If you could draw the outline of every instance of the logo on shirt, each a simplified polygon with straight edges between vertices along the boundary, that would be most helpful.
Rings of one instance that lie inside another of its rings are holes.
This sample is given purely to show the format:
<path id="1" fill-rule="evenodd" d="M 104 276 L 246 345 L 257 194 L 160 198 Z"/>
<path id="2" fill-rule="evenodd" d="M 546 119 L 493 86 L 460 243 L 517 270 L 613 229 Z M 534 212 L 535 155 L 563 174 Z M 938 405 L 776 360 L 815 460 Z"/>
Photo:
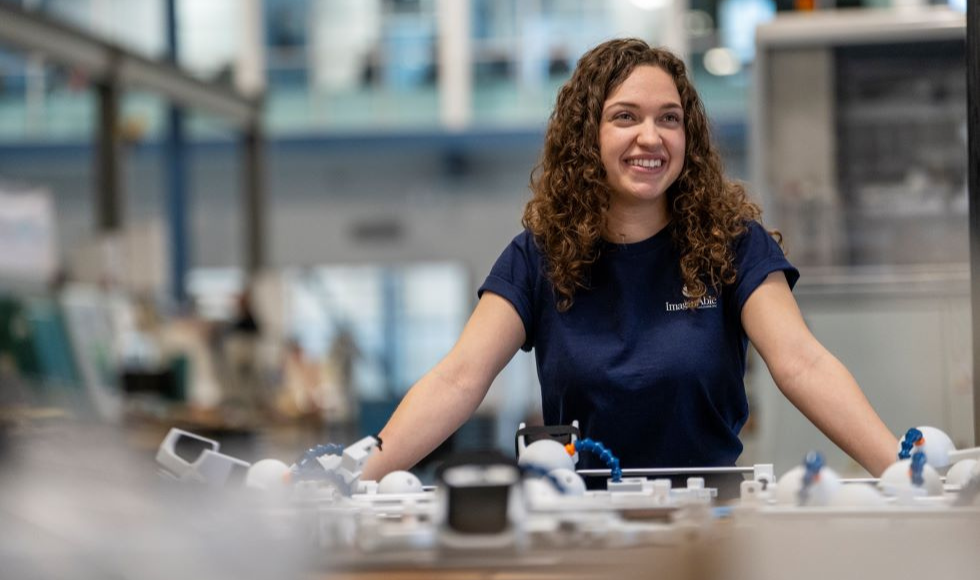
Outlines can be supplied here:
<path id="1" fill-rule="evenodd" d="M 668 301 L 665 304 L 665 311 L 669 312 L 684 311 L 692 309 L 706 309 L 717 308 L 718 302 L 717 297 L 709 294 L 707 294 L 696 301 L 690 300 L 692 296 L 685 284 L 682 288 L 682 295 L 689 300 L 682 302 L 672 303 Z"/>

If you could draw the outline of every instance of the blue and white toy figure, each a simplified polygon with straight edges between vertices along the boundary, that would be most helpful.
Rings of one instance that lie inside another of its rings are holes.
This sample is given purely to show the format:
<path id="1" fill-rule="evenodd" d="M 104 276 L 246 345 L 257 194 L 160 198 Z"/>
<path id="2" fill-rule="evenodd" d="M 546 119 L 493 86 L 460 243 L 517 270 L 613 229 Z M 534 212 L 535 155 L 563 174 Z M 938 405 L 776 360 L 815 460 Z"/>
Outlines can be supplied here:
<path id="1" fill-rule="evenodd" d="M 917 450 L 925 454 L 928 464 L 939 473 L 943 473 L 951 464 L 950 453 L 956 450 L 954 443 L 946 433 L 937 428 L 928 426 L 919 426 L 908 430 L 900 440 L 898 453 L 900 459 L 911 459 L 912 454 Z"/>
<path id="2" fill-rule="evenodd" d="M 536 473 L 549 479 L 554 486 L 560 488 L 561 492 L 566 494 L 579 495 L 583 494 L 586 488 L 584 481 L 575 471 L 575 466 L 578 460 L 577 452 L 569 453 L 567 447 L 557 440 L 550 438 L 542 438 L 527 445 L 524 433 L 529 430 L 524 422 L 519 425 L 516 441 L 518 460 L 518 466 L 526 473 Z M 578 441 L 578 422 L 574 420 L 568 433 L 572 446 Z"/>
<path id="3" fill-rule="evenodd" d="M 610 491 L 615 486 L 622 487 L 623 479 L 619 459 L 600 442 L 588 438 L 580 439 L 577 419 L 569 426 L 558 426 L 529 428 L 522 422 L 517 432 L 516 443 L 519 467 L 526 473 L 534 473 L 550 478 L 556 487 L 563 487 L 562 481 L 566 482 L 570 492 L 577 493 L 586 487 L 580 476 L 574 471 L 580 451 L 587 451 L 598 456 L 610 469 L 608 484 Z M 549 436 L 526 445 L 525 435 L 531 432 L 536 432 Z M 556 435 L 568 435 L 570 440 L 565 445 L 552 437 Z M 630 485 L 641 485 L 636 482 L 630 482 Z"/>
<path id="4" fill-rule="evenodd" d="M 913 454 L 913 458 L 900 460 L 894 463 L 883 472 L 878 484 L 883 493 L 887 495 L 898 496 L 906 492 L 912 491 L 914 495 L 941 496 L 943 492 L 943 485 L 940 476 L 927 462 L 927 458 L 922 454 Z M 922 461 L 916 461 L 917 456 L 922 456 Z"/>
<path id="5" fill-rule="evenodd" d="M 526 424 L 522 422 L 519 426 L 517 438 L 517 449 L 518 465 L 522 467 L 534 466 L 545 471 L 550 471 L 556 469 L 564 469 L 574 471 L 578 458 L 578 454 L 569 455 L 564 444 L 554 439 L 549 438 L 539 439 L 526 445 L 526 436 L 522 433 L 527 430 Z M 575 442 L 578 438 L 574 433 L 570 433 L 571 443 Z M 578 421 L 573 421 L 572 426 L 577 432 L 578 429 Z"/>
<path id="6" fill-rule="evenodd" d="M 943 486 L 939 474 L 933 464 L 940 465 L 944 468 L 949 464 L 949 452 L 955 449 L 947 436 L 936 429 L 928 427 L 910 428 L 901 440 L 897 460 L 882 473 L 878 483 L 879 488 L 887 495 L 904 497 L 909 496 L 942 496 Z M 930 451 L 940 456 L 937 460 L 930 460 Z"/>

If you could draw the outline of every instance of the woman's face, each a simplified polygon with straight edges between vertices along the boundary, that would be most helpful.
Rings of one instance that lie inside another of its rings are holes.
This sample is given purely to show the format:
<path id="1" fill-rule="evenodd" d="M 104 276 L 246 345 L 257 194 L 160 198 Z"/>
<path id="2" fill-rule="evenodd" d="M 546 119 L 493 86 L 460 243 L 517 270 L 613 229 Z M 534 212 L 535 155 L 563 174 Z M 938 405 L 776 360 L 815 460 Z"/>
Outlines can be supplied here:
<path id="1" fill-rule="evenodd" d="M 684 163 L 686 141 L 683 109 L 679 93 L 671 75 L 659 68 L 648 64 L 636 67 L 620 86 L 615 88 L 604 103 L 599 129 L 599 146 L 601 158 L 612 194 L 611 205 L 623 209 L 633 206 L 648 206 L 652 204 L 667 211 L 666 191 L 680 174 Z"/>

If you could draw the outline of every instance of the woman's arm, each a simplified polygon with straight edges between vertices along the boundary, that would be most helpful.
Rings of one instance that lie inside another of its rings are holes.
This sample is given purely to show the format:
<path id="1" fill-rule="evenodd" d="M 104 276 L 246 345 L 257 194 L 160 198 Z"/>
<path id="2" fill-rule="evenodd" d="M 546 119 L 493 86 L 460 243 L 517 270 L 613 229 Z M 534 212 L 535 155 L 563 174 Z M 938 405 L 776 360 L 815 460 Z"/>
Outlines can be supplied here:
<path id="1" fill-rule="evenodd" d="M 492 292 L 485 292 L 452 350 L 410 389 L 380 434 L 384 449 L 373 454 L 364 469 L 361 479 L 374 481 L 395 470 L 409 469 L 451 435 L 471 416 L 485 396 L 493 380 L 525 341 L 524 327 L 520 317 L 510 302 Z"/>
<path id="2" fill-rule="evenodd" d="M 871 406 L 851 374 L 834 356 L 821 345 L 808 329 L 782 272 L 774 272 L 749 297 L 742 309 L 742 322 L 748 336 L 766 363 L 775 382 L 786 397 L 824 434 L 874 476 L 878 477 L 884 469 L 896 460 L 898 442 Z"/>

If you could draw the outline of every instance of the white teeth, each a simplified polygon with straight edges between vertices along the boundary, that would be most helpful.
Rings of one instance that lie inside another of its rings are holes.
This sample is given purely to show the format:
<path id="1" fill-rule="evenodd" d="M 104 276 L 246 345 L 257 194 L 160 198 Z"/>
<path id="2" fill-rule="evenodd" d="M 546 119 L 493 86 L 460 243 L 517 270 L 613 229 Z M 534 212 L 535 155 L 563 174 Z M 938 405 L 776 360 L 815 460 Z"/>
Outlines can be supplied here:
<path id="1" fill-rule="evenodd" d="M 631 165 L 648 168 L 658 168 L 663 164 L 661 159 L 650 160 L 652 159 L 632 159 L 627 162 Z"/>

